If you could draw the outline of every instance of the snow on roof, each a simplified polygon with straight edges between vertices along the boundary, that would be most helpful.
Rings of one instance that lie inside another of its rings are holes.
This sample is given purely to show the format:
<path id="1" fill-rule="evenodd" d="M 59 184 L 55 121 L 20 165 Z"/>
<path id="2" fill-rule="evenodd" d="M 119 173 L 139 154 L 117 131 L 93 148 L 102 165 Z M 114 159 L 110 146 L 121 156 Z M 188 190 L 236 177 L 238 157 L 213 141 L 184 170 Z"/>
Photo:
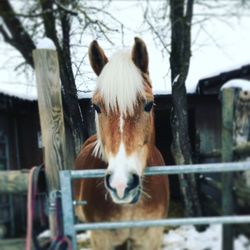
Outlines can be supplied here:
<path id="1" fill-rule="evenodd" d="M 20 99 L 26 100 L 33 101 L 37 99 L 37 91 L 35 86 L 33 85 L 29 85 L 15 82 L 3 83 L 1 81 L 0 86 L 0 93 L 10 96 L 16 97 Z"/>
<path id="2" fill-rule="evenodd" d="M 170 95 L 172 92 L 171 88 L 162 89 L 156 88 L 155 89 L 153 85 L 153 94 L 156 95 Z M 187 84 L 186 86 L 186 90 L 188 94 L 194 94 L 196 91 L 196 84 Z"/>
<path id="3" fill-rule="evenodd" d="M 221 90 L 227 88 L 239 88 L 243 90 L 244 91 L 250 91 L 250 82 L 249 80 L 241 79 L 233 79 L 226 82 L 226 83 L 222 85 Z"/>
<path id="4" fill-rule="evenodd" d="M 33 101 L 37 100 L 37 90 L 36 85 L 28 85 L 20 83 L 12 82 L 10 83 L 0 83 L 0 93 L 4 94 L 5 95 L 16 97 L 20 99 L 31 101 Z M 78 91 L 78 98 L 81 99 L 88 99 L 92 98 L 93 91 Z"/>

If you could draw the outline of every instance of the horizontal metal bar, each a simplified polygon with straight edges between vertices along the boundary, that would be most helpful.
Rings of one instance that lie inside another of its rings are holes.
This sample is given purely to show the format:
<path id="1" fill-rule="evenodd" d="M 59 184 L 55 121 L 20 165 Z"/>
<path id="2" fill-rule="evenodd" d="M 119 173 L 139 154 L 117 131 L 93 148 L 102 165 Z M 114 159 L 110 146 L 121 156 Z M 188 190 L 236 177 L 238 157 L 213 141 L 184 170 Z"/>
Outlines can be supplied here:
<path id="1" fill-rule="evenodd" d="M 154 175 L 166 175 L 177 174 L 200 173 L 223 172 L 243 171 L 248 170 L 250 170 L 250 162 L 233 162 L 229 163 L 214 163 L 206 164 L 184 165 L 161 166 L 150 167 L 146 167 L 144 174 L 147 175 L 153 176 Z M 98 169 L 94 170 L 83 170 L 71 171 L 71 178 L 73 179 L 88 178 L 99 178 L 104 177 L 105 173 L 105 169 Z"/>
<path id="2" fill-rule="evenodd" d="M 172 226 L 189 225 L 213 224 L 243 224 L 250 223 L 250 216 L 243 215 L 245 216 L 232 216 L 210 217 L 187 218 L 175 219 L 165 219 L 157 220 L 135 221 L 128 221 L 112 222 L 90 223 L 75 224 L 75 231 L 92 230 L 103 230 L 116 229 L 133 228 L 156 227 Z"/>
<path id="3" fill-rule="evenodd" d="M 83 200 L 85 201 L 78 201 L 74 200 L 73 203 L 74 206 L 87 205 L 87 201 Z"/>

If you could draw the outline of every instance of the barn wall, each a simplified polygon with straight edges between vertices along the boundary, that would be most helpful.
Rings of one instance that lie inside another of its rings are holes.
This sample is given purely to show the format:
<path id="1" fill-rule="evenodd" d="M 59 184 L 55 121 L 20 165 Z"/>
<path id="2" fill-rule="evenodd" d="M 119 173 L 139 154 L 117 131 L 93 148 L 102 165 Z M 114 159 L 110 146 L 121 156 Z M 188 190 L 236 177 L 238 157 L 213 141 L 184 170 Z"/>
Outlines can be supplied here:
<path id="1" fill-rule="evenodd" d="M 37 103 L 3 95 L 0 94 L 0 114 L 4 119 L 7 124 L 8 130 L 8 134 L 10 149 L 10 169 L 31 168 L 33 165 L 42 163 L 42 150 L 38 146 L 38 131 L 40 131 L 39 119 Z"/>
<path id="2" fill-rule="evenodd" d="M 38 165 L 42 163 L 42 150 L 38 146 L 38 131 L 40 131 L 38 113 L 34 112 L 30 113 L 29 112 L 22 114 L 13 114 L 12 118 L 16 125 L 16 133 L 17 135 L 16 140 L 16 144 L 18 148 L 18 152 L 19 164 L 20 168 L 24 169 L 29 169 L 33 166 Z M 21 221 L 23 223 L 16 223 L 16 231 L 25 234 L 26 228 L 26 203 L 27 195 L 15 195 L 14 198 L 15 214 L 15 218 L 16 222 Z"/>
<path id="3" fill-rule="evenodd" d="M 30 168 L 34 165 L 42 163 L 42 150 L 38 146 L 38 138 L 37 134 L 40 130 L 37 103 L 24 101 L 14 98 L 2 99 L 0 94 L 0 114 L 6 121 L 8 129 L 8 136 L 10 143 L 10 163 L 11 169 Z M 208 161 L 208 159 L 197 157 L 197 148 L 199 153 L 205 153 L 211 150 L 220 148 L 221 118 L 220 103 L 217 96 L 202 96 L 192 95 L 188 97 L 189 127 L 194 158 L 196 162 L 203 162 Z M 155 96 L 155 108 L 156 143 L 163 155 L 167 165 L 174 164 L 173 158 L 171 154 L 171 149 L 172 138 L 170 122 L 171 96 Z M 24 235 L 25 231 L 26 218 L 25 214 L 26 204 L 26 196 L 19 195 L 14 197 L 16 229 L 19 235 Z M 89 135 L 93 134 L 95 130 L 94 121 L 94 112 L 89 99 L 80 100 L 80 105 L 83 112 L 83 117 L 87 125 Z M 173 199 L 179 199 L 180 197 L 178 180 L 177 176 L 170 176 L 171 194 Z"/>
<path id="4" fill-rule="evenodd" d="M 4 124 L 4 130 L 8 138 L 9 164 L 9 169 L 19 169 L 30 168 L 34 165 L 42 163 L 42 150 L 38 148 L 37 141 L 37 133 L 39 130 L 39 121 L 37 105 L 35 102 L 24 101 L 16 98 L 3 95 L 0 94 L 0 122 L 3 127 Z M 11 200 L 10 204 L 13 210 L 13 214 L 14 214 L 12 226 L 9 222 L 4 225 L 8 228 L 7 236 L 24 236 L 26 231 L 26 195 L 11 195 Z M 6 209 L 10 210 L 10 206 Z"/>
<path id="5" fill-rule="evenodd" d="M 18 125 L 17 130 L 18 128 L 18 142 L 19 146 L 20 162 L 20 166 L 22 166 L 22 168 L 30 168 L 35 165 L 41 164 L 43 162 L 42 155 L 42 149 L 38 147 L 38 134 L 40 130 L 38 114 L 36 113 L 33 113 L 29 114 L 21 114 L 17 116 L 16 121 Z"/>
<path id="6" fill-rule="evenodd" d="M 197 160 L 201 163 L 208 162 L 220 162 L 220 156 L 216 155 L 216 151 L 220 150 L 221 148 L 221 104 L 218 96 L 204 96 L 204 98 L 201 102 L 197 103 L 195 110 L 197 135 L 196 139 L 196 143 L 199 145 L 197 151 L 198 149 L 199 160 Z"/>
<path id="7" fill-rule="evenodd" d="M 207 163 L 220 162 L 221 160 L 220 154 L 217 153 L 221 148 L 221 126 L 222 122 L 221 111 L 221 104 L 218 95 L 206 95 L 200 98 L 203 98 L 203 100 L 197 102 L 195 111 L 196 115 L 196 122 L 197 134 L 196 138 L 197 150 L 197 163 Z M 219 214 L 219 211 L 221 199 L 221 195 L 220 191 L 205 180 L 207 179 L 209 180 L 220 181 L 221 175 L 217 173 L 207 173 L 207 174 L 200 175 L 204 178 L 198 178 L 198 180 L 202 210 L 203 214 L 210 216 L 215 216 Z"/>

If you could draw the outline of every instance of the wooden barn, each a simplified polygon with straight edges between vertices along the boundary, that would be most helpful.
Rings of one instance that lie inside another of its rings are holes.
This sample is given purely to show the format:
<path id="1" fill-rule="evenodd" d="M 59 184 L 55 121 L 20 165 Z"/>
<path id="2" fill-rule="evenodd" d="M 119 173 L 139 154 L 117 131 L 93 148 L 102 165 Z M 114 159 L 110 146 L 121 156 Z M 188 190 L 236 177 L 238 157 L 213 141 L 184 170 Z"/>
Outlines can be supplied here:
<path id="1" fill-rule="evenodd" d="M 37 101 L 29 101 L 0 93 L 0 170 L 5 170 L 28 169 L 33 166 L 42 162 L 42 151 L 40 143 L 40 134 Z M 26 216 L 26 194 L 20 195 L 0 195 L 0 207 L 1 211 L 0 216 L 0 228 L 4 223 L 5 227 L 2 227 L 2 234 L 5 235 L 13 236 L 20 232 L 25 232 Z M 9 229 L 5 232 L 7 227 Z"/>
<path id="2" fill-rule="evenodd" d="M 205 96 L 215 97 L 218 102 L 221 98 L 220 91 L 224 83 L 228 87 L 233 87 L 234 91 L 234 97 L 231 109 L 233 114 L 232 127 L 232 145 L 228 145 L 228 147 L 232 146 L 232 161 L 242 161 L 249 160 L 250 124 L 250 115 L 249 111 L 250 97 L 250 65 L 244 65 L 242 67 L 207 78 L 201 79 L 198 84 L 197 89 L 197 93 L 200 97 Z M 214 102 L 210 102 L 208 108 L 204 109 L 197 107 L 196 112 L 196 119 L 197 131 L 196 142 L 198 146 L 195 153 L 199 156 L 198 162 L 220 162 L 222 158 L 221 150 L 222 146 L 222 106 L 219 102 L 216 106 Z M 221 182 L 221 175 L 217 174 L 210 174 L 200 178 L 201 182 L 200 190 L 203 197 L 203 212 L 210 215 L 216 215 L 221 214 L 222 204 L 220 199 L 223 186 Z M 232 175 L 232 187 L 234 199 L 233 210 L 236 214 L 248 214 L 250 205 L 249 200 L 249 187 L 249 171 L 241 173 L 236 173 Z M 250 231 L 247 225 L 238 225 L 236 231 L 250 235 Z"/>
<path id="3" fill-rule="evenodd" d="M 42 163 L 43 155 L 37 101 L 24 99 L 2 93 L 0 93 L 0 170 L 29 169 L 33 166 Z M 198 84 L 196 93 L 188 94 L 189 127 L 193 152 L 193 158 L 195 163 L 216 162 L 220 162 L 220 156 L 217 151 L 221 148 L 221 114 L 220 89 L 223 84 L 230 79 L 239 78 L 250 79 L 250 64 L 238 69 L 228 72 L 224 72 L 219 75 L 200 80 Z M 1 237 L 5 236 L 20 236 L 25 234 L 26 214 L 26 194 L 21 195 L 0 195 L 0 208 L 2 212 L 0 218 L 0 229 L 3 228 Z M 172 140 L 170 121 L 171 103 L 171 95 L 155 95 L 156 142 L 163 155 L 168 166 L 174 164 L 170 149 Z M 93 134 L 95 130 L 93 124 L 94 121 L 93 116 L 94 112 L 92 108 L 90 98 L 80 99 L 80 104 L 83 114 L 87 121 L 87 125 L 89 134 Z M 177 177 L 171 177 L 172 195 L 172 199 L 179 198 Z M 4 232 L 5 228 L 7 228 L 7 232 Z"/>

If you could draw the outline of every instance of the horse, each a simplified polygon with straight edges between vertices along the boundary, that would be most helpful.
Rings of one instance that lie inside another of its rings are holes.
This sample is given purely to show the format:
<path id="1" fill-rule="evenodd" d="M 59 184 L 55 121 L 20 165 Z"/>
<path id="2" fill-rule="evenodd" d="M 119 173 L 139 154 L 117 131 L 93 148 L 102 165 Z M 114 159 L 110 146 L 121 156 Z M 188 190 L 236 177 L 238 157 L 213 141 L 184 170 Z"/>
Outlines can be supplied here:
<path id="1" fill-rule="evenodd" d="M 147 166 L 160 166 L 165 165 L 162 155 L 155 145 L 154 117 L 153 112 L 154 97 L 152 91 L 152 87 L 148 69 L 149 59 L 146 45 L 142 39 L 135 37 L 133 46 L 131 51 L 118 51 L 109 60 L 95 39 L 89 46 L 89 57 L 91 66 L 97 77 L 97 84 L 92 99 L 93 106 L 95 110 L 96 134 L 90 137 L 84 144 L 75 162 L 75 169 L 79 170 L 90 169 L 105 169 L 105 179 L 89 179 L 74 181 L 74 196 L 76 200 L 85 200 L 88 204 L 76 207 L 76 214 L 80 221 L 92 222 L 159 219 L 167 217 L 169 202 L 169 185 L 167 176 L 144 176 L 144 171 Z M 161 248 L 163 228 L 152 228 L 138 228 L 92 231 L 91 236 L 92 250 L 106 250 L 117 249 L 128 242 L 133 250 L 157 250 Z"/>

